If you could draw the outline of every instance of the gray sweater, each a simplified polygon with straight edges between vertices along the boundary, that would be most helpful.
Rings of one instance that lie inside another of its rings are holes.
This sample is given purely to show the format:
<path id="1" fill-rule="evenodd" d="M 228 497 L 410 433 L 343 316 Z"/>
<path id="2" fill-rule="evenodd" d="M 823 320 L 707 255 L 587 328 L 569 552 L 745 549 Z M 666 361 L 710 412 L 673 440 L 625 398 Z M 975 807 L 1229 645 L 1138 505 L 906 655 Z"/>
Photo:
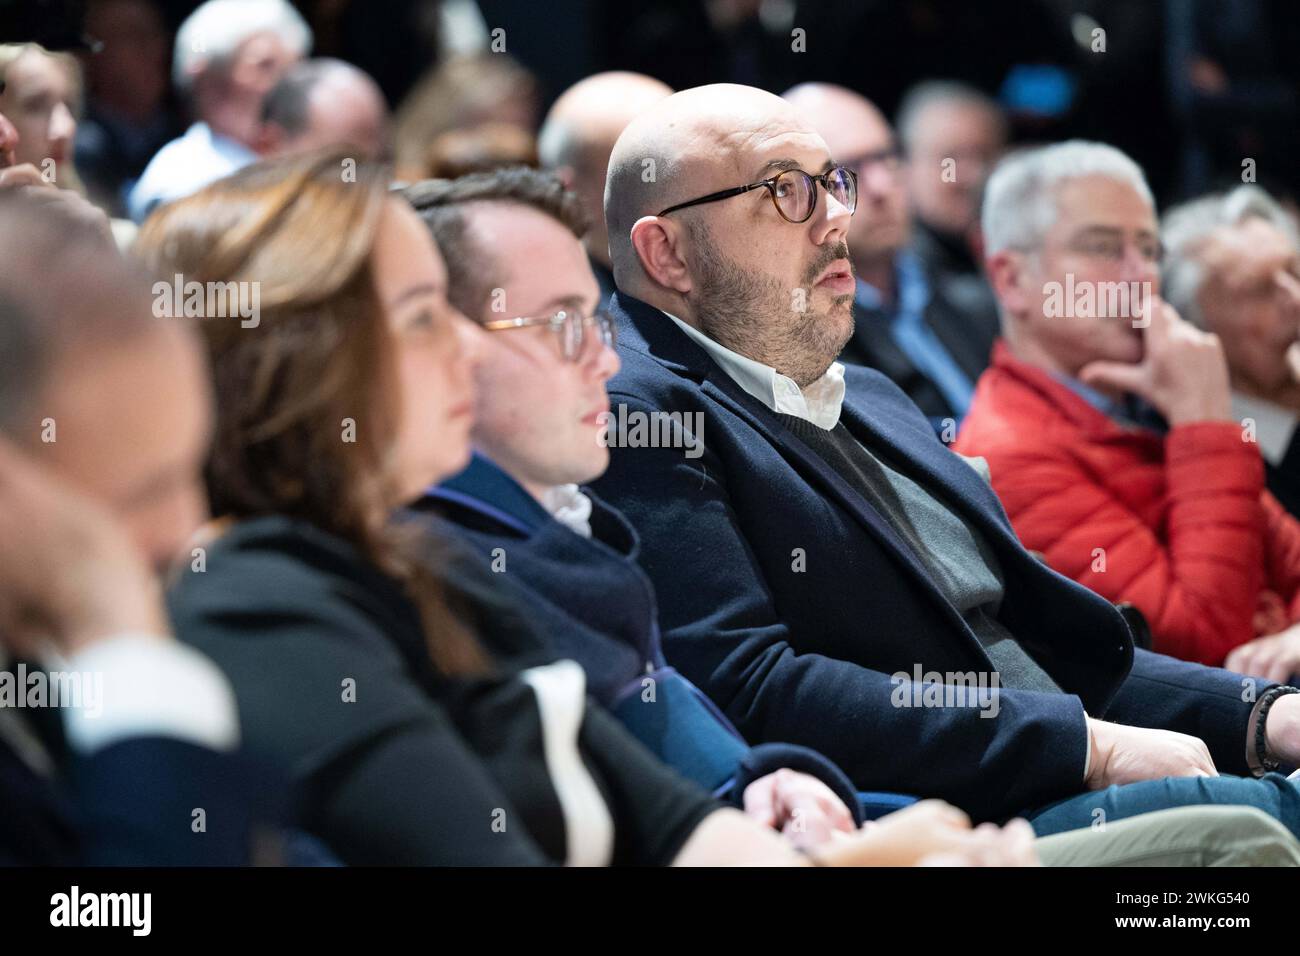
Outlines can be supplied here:
<path id="1" fill-rule="evenodd" d="M 971 627 L 997 671 L 1001 687 L 1060 692 L 1060 688 L 1020 645 L 997 618 L 1005 587 L 1000 565 L 981 533 L 914 479 L 890 466 L 856 439 L 841 421 L 829 431 L 794 416 L 778 414 L 788 429 L 827 462 L 848 484 L 861 493 L 890 524 L 928 570 L 938 588 Z"/>

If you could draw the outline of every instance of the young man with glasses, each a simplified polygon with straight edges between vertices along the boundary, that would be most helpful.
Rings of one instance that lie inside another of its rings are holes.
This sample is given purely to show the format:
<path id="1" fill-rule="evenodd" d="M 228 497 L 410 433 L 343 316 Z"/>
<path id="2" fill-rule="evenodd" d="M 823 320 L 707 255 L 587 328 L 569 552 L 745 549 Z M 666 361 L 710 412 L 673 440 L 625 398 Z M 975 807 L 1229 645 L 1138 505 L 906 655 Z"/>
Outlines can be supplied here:
<path id="1" fill-rule="evenodd" d="M 813 845 L 863 819 L 853 787 L 839 769 L 811 750 L 774 744 L 752 749 L 704 697 L 666 664 L 659 646 L 652 587 L 636 564 L 635 535 L 623 517 L 581 487 L 604 471 L 609 459 L 603 437 L 609 405 L 604 385 L 619 367 L 609 317 L 595 310 L 600 290 L 579 241 L 586 227 L 574 198 L 555 177 L 523 167 L 413 185 L 405 191 L 441 246 L 449 271 L 449 295 L 457 307 L 489 333 L 476 371 L 475 456 L 468 470 L 432 490 L 417 507 L 445 535 L 452 535 L 494 571 L 492 583 L 526 606 L 532 631 L 546 640 L 545 653 L 578 661 L 587 672 L 589 691 L 650 748 L 685 776 L 767 819 L 801 845 Z M 505 657 L 519 653 L 519 647 L 496 647 Z M 485 628 L 490 642 L 499 629 Z"/>

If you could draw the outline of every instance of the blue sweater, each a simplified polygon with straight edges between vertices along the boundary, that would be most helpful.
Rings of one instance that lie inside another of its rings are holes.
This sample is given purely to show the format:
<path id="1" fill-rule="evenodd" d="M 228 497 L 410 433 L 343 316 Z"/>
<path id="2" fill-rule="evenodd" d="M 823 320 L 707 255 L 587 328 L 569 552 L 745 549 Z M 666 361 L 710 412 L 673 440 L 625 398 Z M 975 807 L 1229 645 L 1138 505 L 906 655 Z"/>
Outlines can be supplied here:
<path id="1" fill-rule="evenodd" d="M 514 603 L 522 604 L 554 656 L 576 660 L 587 672 L 591 693 L 658 756 L 688 778 L 739 804 L 746 784 L 782 766 L 810 773 L 826 782 L 858 817 L 860 804 L 847 777 L 827 759 L 806 748 L 776 743 L 751 748 L 714 704 L 665 662 L 661 649 L 653 587 L 635 561 L 639 547 L 635 532 L 620 514 L 592 495 L 591 539 L 581 536 L 553 519 L 514 479 L 485 457 L 477 455 L 464 472 L 432 490 L 416 510 L 440 515 L 442 534 L 453 524 L 462 542 L 488 566 L 495 565 L 497 582 L 513 591 Z M 871 800 L 872 809 L 892 809 L 891 803 Z"/>

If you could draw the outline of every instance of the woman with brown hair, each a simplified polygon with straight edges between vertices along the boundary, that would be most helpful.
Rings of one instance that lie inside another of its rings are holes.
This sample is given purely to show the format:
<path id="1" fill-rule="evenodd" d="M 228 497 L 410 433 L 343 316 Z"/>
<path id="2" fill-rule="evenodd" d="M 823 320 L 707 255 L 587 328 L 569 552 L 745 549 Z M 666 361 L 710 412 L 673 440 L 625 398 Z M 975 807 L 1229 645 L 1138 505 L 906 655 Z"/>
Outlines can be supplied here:
<path id="1" fill-rule="evenodd" d="M 515 674 L 496 668 L 479 645 L 452 564 L 387 516 L 467 461 L 476 331 L 446 300 L 446 269 L 417 215 L 387 190 L 383 170 L 334 156 L 308 156 L 253 166 L 160 210 L 144 227 L 137 248 L 156 274 L 206 298 L 202 328 L 213 365 L 218 411 L 208 481 L 218 528 L 173 588 L 171 607 L 178 633 L 217 661 L 234 685 L 247 749 L 292 773 L 302 823 L 349 863 L 493 864 L 516 863 L 807 863 L 779 836 L 673 774 L 587 699 L 582 670 L 571 661 L 543 662 Z M 1033 859 L 1029 828 L 971 830 L 960 811 L 929 801 L 885 824 L 819 848 L 818 859 L 834 864 L 913 862 L 931 851 L 963 851 L 1001 861 Z"/>

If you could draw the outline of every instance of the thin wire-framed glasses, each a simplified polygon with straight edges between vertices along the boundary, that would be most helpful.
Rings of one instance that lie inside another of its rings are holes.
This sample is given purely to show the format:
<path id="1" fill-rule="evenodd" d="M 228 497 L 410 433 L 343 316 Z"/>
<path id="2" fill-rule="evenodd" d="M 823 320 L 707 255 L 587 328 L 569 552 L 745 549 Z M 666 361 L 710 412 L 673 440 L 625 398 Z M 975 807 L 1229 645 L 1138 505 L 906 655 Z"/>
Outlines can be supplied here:
<path id="1" fill-rule="evenodd" d="M 578 309 L 559 310 L 552 315 L 535 317 L 525 316 L 487 321 L 481 326 L 488 331 L 499 331 L 529 327 L 544 326 L 550 327 L 559 339 L 562 354 L 565 360 L 575 363 L 582 356 L 585 344 L 592 340 L 586 336 L 586 328 L 591 327 L 596 330 L 596 339 L 600 344 L 613 348 L 615 343 L 615 328 L 612 318 L 601 310 L 588 317 Z"/>

